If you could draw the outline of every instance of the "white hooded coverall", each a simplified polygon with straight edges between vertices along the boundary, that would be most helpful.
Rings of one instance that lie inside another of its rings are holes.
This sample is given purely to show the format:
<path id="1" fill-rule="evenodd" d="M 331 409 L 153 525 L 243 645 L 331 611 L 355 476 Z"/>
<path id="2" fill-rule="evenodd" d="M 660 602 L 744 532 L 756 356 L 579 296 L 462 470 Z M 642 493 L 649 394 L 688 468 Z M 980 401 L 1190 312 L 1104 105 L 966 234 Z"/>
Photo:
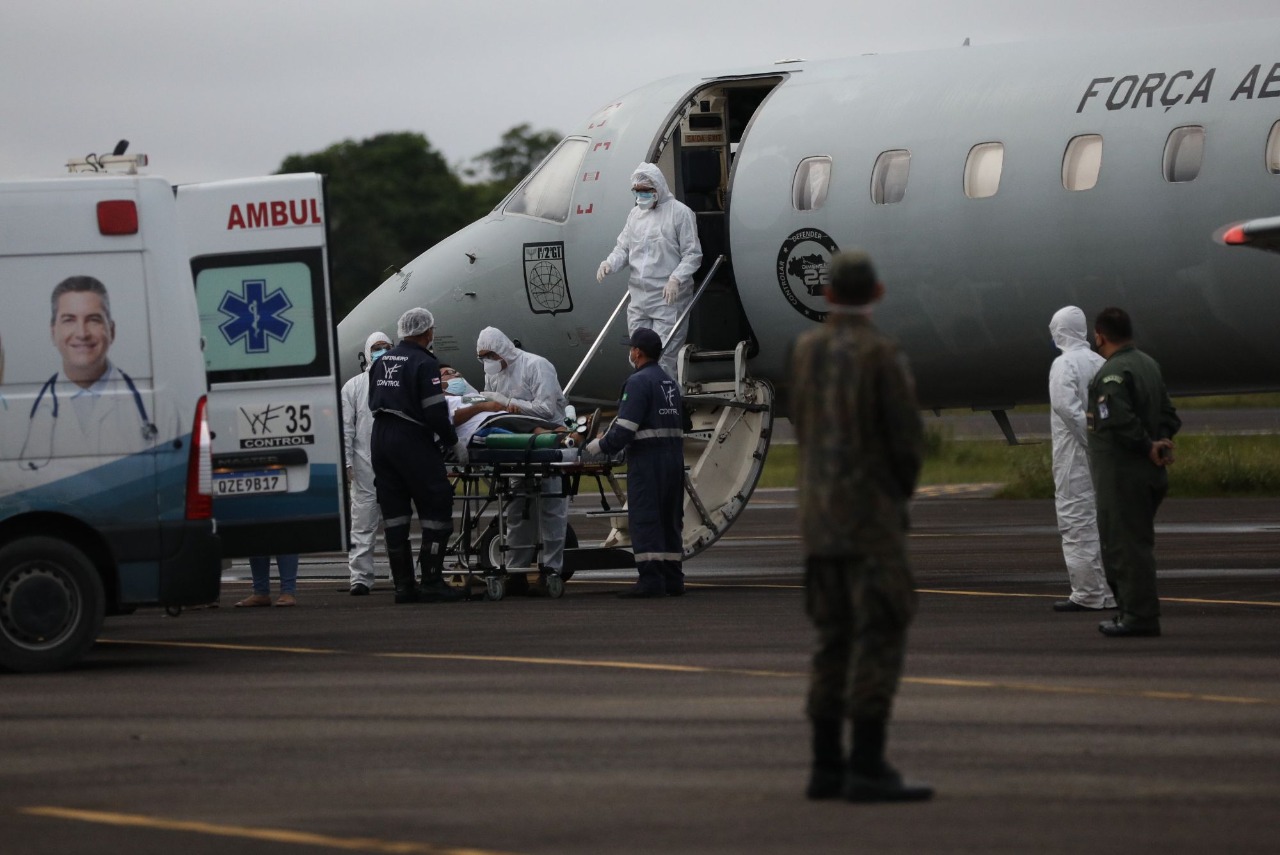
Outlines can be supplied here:
<path id="1" fill-rule="evenodd" d="M 518 349 L 506 335 L 494 327 L 485 327 L 477 338 L 477 352 L 491 351 L 505 360 L 506 366 L 497 375 L 486 372 L 484 396 L 505 406 L 513 405 L 523 414 L 563 424 L 567 403 L 554 366 L 543 357 Z M 543 478 L 538 520 L 525 519 L 526 498 L 517 498 L 508 505 L 507 514 L 509 561 L 511 567 L 528 567 L 534 559 L 534 526 L 538 525 L 543 545 L 540 566 L 559 574 L 563 566 L 563 553 L 568 521 L 568 498 L 554 495 L 563 493 L 560 477 Z"/>
<path id="2" fill-rule="evenodd" d="M 1087 337 L 1087 322 L 1082 309 L 1067 305 L 1052 316 L 1049 327 L 1054 343 L 1062 352 L 1053 362 L 1049 376 L 1049 390 L 1051 409 L 1052 466 L 1055 486 L 1055 505 L 1064 558 L 1072 590 L 1070 601 L 1089 608 L 1113 607 L 1115 601 L 1107 584 L 1101 560 L 1095 501 L 1087 451 L 1086 408 L 1089 383 L 1105 360 L 1090 348 Z"/>
<path id="3" fill-rule="evenodd" d="M 372 589 L 375 581 L 374 552 L 377 531 L 382 521 L 374 486 L 374 474 L 370 456 L 373 416 L 368 404 L 369 376 L 367 370 L 346 381 L 340 393 L 341 403 L 345 465 L 351 472 L 351 523 L 349 559 L 349 584 L 354 587 L 358 582 Z M 365 346 L 366 365 L 372 365 L 371 349 L 374 343 L 381 341 L 391 344 L 390 338 L 381 332 L 374 332 L 367 338 Z"/>
<path id="4" fill-rule="evenodd" d="M 670 377 L 676 378 L 677 355 L 686 338 L 688 320 L 671 336 L 675 323 L 692 298 L 693 277 L 702 263 L 702 252 L 697 232 L 696 219 L 691 209 L 674 198 L 660 169 L 653 163 L 641 163 L 633 173 L 632 184 L 652 184 L 657 194 L 656 204 L 650 209 L 632 206 L 614 249 L 605 260 L 610 272 L 620 270 L 624 264 L 630 266 L 628 321 L 628 334 L 641 327 L 654 329 L 665 343 L 660 364 Z M 672 276 L 680 281 L 679 297 L 670 305 L 665 302 L 663 294 L 666 284 Z"/>

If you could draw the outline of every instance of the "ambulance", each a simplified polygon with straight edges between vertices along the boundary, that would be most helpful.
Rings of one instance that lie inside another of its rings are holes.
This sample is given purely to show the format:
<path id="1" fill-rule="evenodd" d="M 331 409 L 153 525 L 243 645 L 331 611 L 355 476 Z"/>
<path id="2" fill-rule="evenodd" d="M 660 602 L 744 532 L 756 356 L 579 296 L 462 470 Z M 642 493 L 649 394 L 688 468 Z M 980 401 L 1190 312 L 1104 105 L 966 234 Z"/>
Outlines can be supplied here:
<path id="1" fill-rule="evenodd" d="M 113 174 L 97 161 L 98 175 L 0 183 L 0 447 L 0 670 L 43 671 L 65 667 L 80 658 L 95 641 L 105 615 L 126 614 L 145 604 L 179 608 L 217 601 L 225 557 L 340 550 L 345 543 L 338 381 L 330 304 L 323 177 L 290 175 L 174 187 L 161 177 Z"/>
<path id="2" fill-rule="evenodd" d="M 0 183 L 0 410 L 0 669 L 38 672 L 65 667 L 83 655 L 95 641 L 105 614 L 128 612 L 140 605 L 184 606 L 210 602 L 218 598 L 221 564 L 212 506 L 212 447 L 196 299 L 171 185 L 159 177 L 110 175 Z"/>

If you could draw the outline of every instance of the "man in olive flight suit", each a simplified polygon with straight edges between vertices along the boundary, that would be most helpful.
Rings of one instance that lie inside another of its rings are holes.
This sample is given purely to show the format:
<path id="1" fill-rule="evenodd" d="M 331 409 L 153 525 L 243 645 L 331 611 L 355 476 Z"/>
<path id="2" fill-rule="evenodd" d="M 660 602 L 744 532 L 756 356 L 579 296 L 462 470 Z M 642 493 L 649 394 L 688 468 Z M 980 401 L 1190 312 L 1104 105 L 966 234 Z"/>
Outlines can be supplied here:
<path id="1" fill-rule="evenodd" d="M 1118 616 L 1099 625 L 1099 630 L 1108 637 L 1157 636 L 1161 635 L 1154 552 L 1154 516 L 1168 489 L 1167 467 L 1172 463 L 1173 437 L 1182 425 L 1165 387 L 1158 363 L 1134 346 L 1131 320 L 1125 311 L 1112 307 L 1103 310 L 1095 319 L 1095 342 L 1099 353 L 1107 359 L 1090 383 L 1087 415 L 1089 456 L 1097 500 L 1097 516 L 1105 575 L 1117 601 Z"/>
<path id="2" fill-rule="evenodd" d="M 923 430 L 912 377 L 895 344 L 870 323 L 871 306 L 885 293 L 866 254 L 847 252 L 832 259 L 825 294 L 829 308 L 825 322 L 798 338 L 791 359 L 792 417 L 799 445 L 799 505 L 806 558 L 805 581 L 807 611 L 818 632 L 807 707 L 813 734 L 813 770 L 806 794 L 813 799 L 843 797 L 851 801 L 923 800 L 933 796 L 931 787 L 906 784 L 884 758 L 887 725 L 904 662 L 907 628 L 916 610 L 916 596 L 906 558 L 907 503 L 914 492 L 923 457 Z M 852 719 L 852 748 L 846 764 L 841 750 L 844 720 Z"/>

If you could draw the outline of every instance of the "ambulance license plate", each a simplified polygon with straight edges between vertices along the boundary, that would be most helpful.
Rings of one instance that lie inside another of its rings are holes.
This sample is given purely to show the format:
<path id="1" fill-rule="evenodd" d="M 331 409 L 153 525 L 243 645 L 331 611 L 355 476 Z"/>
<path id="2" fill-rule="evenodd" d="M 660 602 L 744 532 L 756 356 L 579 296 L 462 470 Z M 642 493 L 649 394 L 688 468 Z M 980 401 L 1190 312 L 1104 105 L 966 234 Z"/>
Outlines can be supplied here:
<path id="1" fill-rule="evenodd" d="M 268 470 L 240 471 L 221 473 L 214 473 L 214 491 L 216 496 L 251 495 L 288 492 L 287 473 L 282 469 L 272 469 Z"/>

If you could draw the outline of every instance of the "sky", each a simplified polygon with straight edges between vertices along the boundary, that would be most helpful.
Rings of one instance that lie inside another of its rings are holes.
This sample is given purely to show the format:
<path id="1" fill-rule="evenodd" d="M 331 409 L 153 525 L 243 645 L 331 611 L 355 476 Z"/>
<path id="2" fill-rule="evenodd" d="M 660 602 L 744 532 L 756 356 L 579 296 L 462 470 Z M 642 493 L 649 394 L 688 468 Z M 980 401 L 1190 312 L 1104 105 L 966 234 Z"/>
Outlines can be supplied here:
<path id="1" fill-rule="evenodd" d="M 2 0 L 0 18 L 0 179 L 63 174 L 67 158 L 109 152 L 120 138 L 131 140 L 130 152 L 150 155 L 148 172 L 181 183 L 263 175 L 277 171 L 286 155 L 315 153 L 344 140 L 400 131 L 420 132 L 457 168 L 498 143 L 502 133 L 519 123 L 569 133 L 597 109 L 632 89 L 676 72 L 720 72 L 787 59 L 812 59 L 953 47 L 969 38 L 974 45 L 1054 38 L 1094 32 L 1280 16 L 1276 0 L 1024 0 L 898 0 L 894 3 L 851 0 L 654 0 L 633 4 L 591 0 L 37 0 Z"/>

